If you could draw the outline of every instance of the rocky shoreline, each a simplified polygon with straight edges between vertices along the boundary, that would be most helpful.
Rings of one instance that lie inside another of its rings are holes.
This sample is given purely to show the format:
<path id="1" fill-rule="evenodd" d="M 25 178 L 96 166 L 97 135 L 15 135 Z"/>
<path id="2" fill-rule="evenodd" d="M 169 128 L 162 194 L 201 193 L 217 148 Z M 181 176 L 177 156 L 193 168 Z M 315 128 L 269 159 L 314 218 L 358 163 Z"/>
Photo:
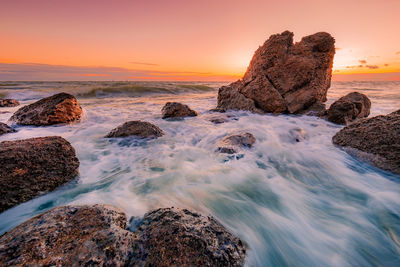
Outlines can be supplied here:
<path id="1" fill-rule="evenodd" d="M 35 265 L 67 265 L 186 266 L 200 265 L 209 266 L 243 266 L 247 247 L 239 238 L 232 235 L 215 219 L 184 209 L 168 208 L 158 209 L 145 214 L 134 227 L 135 231 L 130 231 L 125 214 L 113 207 L 105 205 L 57 207 L 25 222 L 0 237 L 0 266 L 20 265 L 29 262 Z M 366 95 L 354 92 L 340 98 L 327 109 L 324 104 L 331 80 L 333 59 L 335 51 L 334 38 L 329 33 L 318 33 L 304 37 L 299 43 L 293 43 L 293 33 L 286 31 L 280 34 L 272 35 L 255 53 L 243 78 L 227 86 L 221 87 L 218 92 L 217 107 L 211 112 L 225 112 L 229 110 L 243 110 L 263 114 L 299 114 L 317 116 L 328 121 L 344 126 L 332 139 L 333 144 L 343 148 L 351 154 L 384 170 L 400 175 L 400 110 L 387 115 L 369 118 L 371 102 Z M 74 149 L 68 141 L 58 136 L 49 136 L 21 140 L 0 142 L 0 192 L 3 197 L 0 202 L 0 212 L 49 192 L 78 177 L 79 162 Z M 59 93 L 18 109 L 9 120 L 20 126 L 26 125 L 39 126 L 60 125 L 79 122 L 84 111 L 75 97 L 66 93 Z M 167 134 L 159 127 L 147 121 L 130 120 L 112 130 L 103 138 L 125 138 L 152 139 L 161 138 Z M 227 132 L 215 145 L 215 153 L 236 154 L 257 145 L 257 140 L 250 131 L 244 129 L 240 132 Z M 161 111 L 161 118 L 170 121 L 197 117 L 198 112 L 183 103 L 167 102 Z M 288 132 L 292 142 L 303 142 L 308 135 L 304 130 L 295 128 Z M 16 129 L 0 122 L 0 135 L 15 133 Z M 210 122 L 220 124 L 228 121 L 227 117 L 212 115 Z M 0 101 L 0 106 L 17 106 L 17 101 L 6 99 Z"/>

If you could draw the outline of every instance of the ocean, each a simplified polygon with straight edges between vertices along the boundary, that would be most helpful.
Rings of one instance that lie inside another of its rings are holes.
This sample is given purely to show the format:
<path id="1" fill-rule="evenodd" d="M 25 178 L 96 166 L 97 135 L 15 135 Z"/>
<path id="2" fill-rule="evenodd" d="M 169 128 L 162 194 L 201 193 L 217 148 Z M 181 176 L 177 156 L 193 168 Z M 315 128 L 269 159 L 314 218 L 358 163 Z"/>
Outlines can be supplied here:
<path id="1" fill-rule="evenodd" d="M 291 115 L 260 115 L 242 111 L 231 111 L 221 115 L 208 111 L 216 106 L 217 88 L 228 83 L 182 82 L 0 82 L 0 96 L 17 99 L 24 105 L 58 92 L 67 92 L 75 95 L 85 111 L 81 122 L 69 125 L 45 127 L 15 126 L 19 132 L 0 136 L 0 141 L 58 135 L 68 140 L 74 147 L 80 162 L 80 175 L 76 180 L 54 191 L 17 206 L 0 214 L 0 235 L 24 221 L 53 207 L 62 205 L 106 203 L 118 207 L 129 216 L 141 216 L 152 209 L 171 206 L 188 208 L 204 214 L 211 214 L 233 233 L 241 238 L 248 246 L 246 266 L 400 266 L 400 176 L 380 170 L 353 157 L 331 143 L 331 137 L 343 127 L 315 117 Z M 341 96 L 353 91 L 366 94 L 372 101 L 371 116 L 390 113 L 400 108 L 400 82 L 333 82 L 328 92 L 328 105 Z M 128 120 L 146 120 L 158 126 L 167 134 L 155 140 L 141 141 L 133 138 L 117 139 L 104 139 L 105 135 L 112 129 Z M 248 131 L 258 139 L 253 148 L 243 151 L 236 157 L 215 152 L 217 141 L 234 131 Z M 168 101 L 183 102 L 198 112 L 199 116 L 177 121 L 161 120 L 161 108 Z M 0 108 L 0 122 L 6 122 L 19 107 Z M 301 129 L 307 134 L 302 142 L 294 142 L 292 133 Z M 216 116 L 228 116 L 228 123 L 214 124 L 209 120 Z"/>

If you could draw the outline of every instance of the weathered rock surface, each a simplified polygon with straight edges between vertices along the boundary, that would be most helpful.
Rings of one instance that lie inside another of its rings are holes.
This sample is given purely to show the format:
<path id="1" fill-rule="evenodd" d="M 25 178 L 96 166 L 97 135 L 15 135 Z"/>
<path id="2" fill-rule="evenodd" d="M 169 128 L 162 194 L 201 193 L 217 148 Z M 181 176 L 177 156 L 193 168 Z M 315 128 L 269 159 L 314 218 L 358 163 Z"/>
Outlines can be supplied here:
<path id="1" fill-rule="evenodd" d="M 342 124 L 347 124 L 357 119 L 366 117 L 370 114 L 371 102 L 366 95 L 357 92 L 353 92 L 342 97 L 333 103 L 330 107 L 327 112 L 327 119 L 333 123 Z"/>
<path id="2" fill-rule="evenodd" d="M 52 136 L 13 141 L 4 141 L 0 143 L 0 209 L 1 212 L 23 202 L 27 201 L 43 193 L 51 191 L 63 184 L 75 178 L 78 173 L 79 161 L 75 155 L 75 151 L 68 141 L 58 136 Z"/>
<path id="3" fill-rule="evenodd" d="M 254 144 L 256 140 L 254 136 L 250 133 L 244 132 L 242 133 L 232 134 L 225 137 L 220 141 L 218 142 L 217 147 L 217 151 L 221 153 L 233 154 L 236 153 L 243 148 L 250 148 Z"/>
<path id="4" fill-rule="evenodd" d="M 145 250 L 148 254 L 145 262 L 150 266 L 242 266 L 245 258 L 246 248 L 240 239 L 227 232 L 223 226 L 211 217 L 205 217 L 199 214 L 185 209 L 164 208 L 147 213 L 138 228 L 137 232 L 142 240 Z"/>
<path id="5" fill-rule="evenodd" d="M 82 110 L 76 98 L 70 94 L 64 93 L 60 93 L 43 99 L 29 105 L 23 107 L 16 111 L 10 119 L 11 120 L 23 125 L 31 125 L 40 126 L 74 122 L 81 118 Z"/>
<path id="6" fill-rule="evenodd" d="M 163 119 L 170 118 L 181 118 L 191 116 L 197 116 L 197 112 L 191 109 L 186 105 L 180 103 L 174 102 L 167 102 L 163 108 L 162 109 L 162 117 Z"/>
<path id="7" fill-rule="evenodd" d="M 160 209 L 147 213 L 134 232 L 126 230 L 127 222 L 125 215 L 116 208 L 106 205 L 96 205 L 92 206 L 74 206 L 58 207 L 35 217 L 9 231 L 0 237 L 0 266 L 26 265 L 39 266 L 193 266 L 242 266 L 245 259 L 246 248 L 240 239 L 227 232 L 223 226 L 211 217 L 207 217 L 184 209 L 166 208 Z"/>
<path id="8" fill-rule="evenodd" d="M 353 148 L 348 151 L 380 168 L 390 171 L 394 173 L 400 174 L 400 110 L 399 110 L 385 116 L 383 115 L 357 121 L 341 129 L 332 139 L 334 144 L 347 148 Z"/>
<path id="9" fill-rule="evenodd" d="M 140 121 L 130 121 L 121 125 L 114 129 L 108 134 L 107 133 L 106 138 L 123 137 L 132 136 L 136 136 L 142 138 L 155 138 L 160 137 L 164 134 L 162 130 L 158 127 L 155 125 L 148 122 Z"/>
<path id="10" fill-rule="evenodd" d="M 104 205 L 95 205 L 93 206 L 74 206 L 58 207 L 35 217 L 20 225 L 0 237 L 0 266 L 7 266 L 78 266 L 123 266 L 128 260 L 134 250 L 135 240 L 134 234 L 126 230 L 126 215 L 112 206 Z"/>
<path id="11" fill-rule="evenodd" d="M 293 44 L 293 32 L 286 31 L 280 34 L 272 35 L 262 46 L 257 49 L 243 78 L 229 85 L 220 88 L 218 94 L 218 103 L 217 110 L 224 111 L 231 109 L 249 110 L 255 112 L 278 113 L 299 113 L 305 110 L 316 102 L 325 102 L 327 91 L 330 86 L 334 53 L 335 54 L 334 39 L 329 33 L 321 32 L 304 37 L 300 42 Z"/>
<path id="12" fill-rule="evenodd" d="M 12 99 L 0 99 L 0 107 L 14 107 L 20 105 L 19 101 Z"/>
<path id="13" fill-rule="evenodd" d="M 15 130 L 9 126 L 7 124 L 3 123 L 0 122 L 0 135 L 2 135 L 8 133 L 16 132 L 16 130 Z"/>

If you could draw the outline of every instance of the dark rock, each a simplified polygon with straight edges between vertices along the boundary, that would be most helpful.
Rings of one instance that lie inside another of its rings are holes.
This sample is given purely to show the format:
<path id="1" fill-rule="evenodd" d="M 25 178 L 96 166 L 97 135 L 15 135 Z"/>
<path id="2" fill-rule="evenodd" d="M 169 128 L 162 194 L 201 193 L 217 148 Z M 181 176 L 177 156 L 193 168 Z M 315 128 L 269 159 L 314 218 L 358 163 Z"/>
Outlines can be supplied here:
<path id="1" fill-rule="evenodd" d="M 132 136 L 136 136 L 142 138 L 155 138 L 160 137 L 164 134 L 162 130 L 158 127 L 148 122 L 140 121 L 129 121 L 112 130 L 106 137 L 107 138 L 122 137 Z"/>
<path id="2" fill-rule="evenodd" d="M 95 205 L 93 206 L 74 206 L 58 207 L 35 217 L 16 227 L 0 237 L 0 266 L 7 266 L 89 266 L 124 266 L 135 250 L 135 235 L 126 230 L 126 215 L 112 206 L 104 205 Z"/>
<path id="3" fill-rule="evenodd" d="M 162 117 L 163 119 L 170 118 L 181 118 L 191 116 L 197 116 L 197 112 L 191 109 L 186 105 L 180 103 L 174 102 L 167 102 L 163 108 L 162 109 Z"/>
<path id="4" fill-rule="evenodd" d="M 10 119 L 20 124 L 25 125 L 33 125 L 37 126 L 46 125 L 50 125 L 73 122 L 78 120 L 81 118 L 82 110 L 76 98 L 70 94 L 64 93 L 60 93 L 46 98 L 44 98 L 38 101 L 29 105 L 23 107 L 16 111 Z"/>
<path id="5" fill-rule="evenodd" d="M 16 132 L 16 130 L 15 130 L 9 126 L 7 124 L 3 123 L 0 122 L 0 135 L 4 135 L 3 134 Z"/>
<path id="6" fill-rule="evenodd" d="M 134 233 L 126 229 L 127 223 L 126 216 L 116 208 L 106 205 L 96 205 L 92 206 L 74 206 L 58 207 L 39 215 L 16 227 L 0 237 L 0 266 L 28 265 L 37 266 L 191 266 L 243 266 L 246 250 L 245 246 L 240 239 L 227 232 L 223 226 L 211 217 L 205 217 L 199 214 L 183 209 L 166 208 L 156 210 L 146 214 Z"/>
<path id="7" fill-rule="evenodd" d="M 12 99 L 0 99 L 0 107 L 14 107 L 20 105 L 19 101 Z"/>
<path id="8" fill-rule="evenodd" d="M 310 116 L 322 117 L 326 116 L 327 111 L 326 109 L 326 105 L 323 103 L 319 101 L 315 102 L 315 103 L 305 110 L 298 113 L 298 114 Z"/>
<path id="9" fill-rule="evenodd" d="M 304 111 L 316 102 L 325 102 L 327 91 L 330 86 L 333 61 L 335 50 L 333 37 L 327 33 L 321 32 L 303 38 L 300 42 L 293 44 L 293 33 L 286 31 L 281 34 L 272 35 L 263 45 L 257 49 L 243 78 L 229 85 L 220 88 L 218 94 L 218 103 L 217 110 L 223 111 L 230 109 L 250 110 L 254 112 L 285 113 L 298 113 Z"/>
<path id="10" fill-rule="evenodd" d="M 241 148 L 245 147 L 246 148 L 251 148 L 253 144 L 254 144 L 256 140 L 254 136 L 250 133 L 243 132 L 245 133 L 241 133 L 229 135 L 223 138 L 217 145 L 217 151 L 221 153 L 233 154 L 238 152 Z"/>
<path id="11" fill-rule="evenodd" d="M 342 124 L 347 124 L 357 119 L 362 118 L 368 117 L 370 113 L 371 103 L 367 96 L 363 94 L 357 92 L 353 92 L 342 97 L 333 103 L 330 107 L 327 112 L 327 119 L 333 123 Z"/>
<path id="12" fill-rule="evenodd" d="M 300 128 L 294 128 L 289 131 L 290 138 L 293 143 L 296 142 L 300 142 L 304 141 L 307 137 L 307 133 L 304 129 Z"/>
<path id="13" fill-rule="evenodd" d="M 138 228 L 137 232 L 142 241 L 147 254 L 146 263 L 149 266 L 242 266 L 245 258 L 246 248 L 240 239 L 227 232 L 225 228 L 212 217 L 205 217 L 199 214 L 185 209 L 164 208 L 147 213 Z"/>
<path id="14" fill-rule="evenodd" d="M 63 184 L 75 178 L 78 173 L 79 161 L 75 155 L 75 151 L 68 141 L 58 136 L 52 136 L 13 141 L 4 141 L 0 143 L 0 195 L 2 196 L 0 200 L 0 212 L 33 198 L 43 193 L 51 191 Z"/>
<path id="15" fill-rule="evenodd" d="M 382 115 L 367 119 L 361 119 L 345 127 L 337 133 L 332 139 L 334 144 L 344 147 L 350 152 L 380 168 L 390 171 L 397 174 L 400 174 L 400 110 L 384 116 Z"/>

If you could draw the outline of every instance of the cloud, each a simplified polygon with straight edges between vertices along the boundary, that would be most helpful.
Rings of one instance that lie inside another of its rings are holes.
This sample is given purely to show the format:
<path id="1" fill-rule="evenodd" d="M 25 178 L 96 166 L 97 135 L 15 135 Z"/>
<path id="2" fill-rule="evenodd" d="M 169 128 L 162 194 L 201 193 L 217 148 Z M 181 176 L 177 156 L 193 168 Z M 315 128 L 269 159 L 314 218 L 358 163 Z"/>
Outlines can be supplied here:
<path id="1" fill-rule="evenodd" d="M 400 51 L 399 51 L 394 54 L 399 55 L 400 55 Z"/>
<path id="2" fill-rule="evenodd" d="M 385 67 L 389 66 L 389 64 L 385 63 L 387 64 L 384 64 Z"/>
<path id="3" fill-rule="evenodd" d="M 368 62 L 365 60 L 360 60 L 358 61 L 362 64 L 366 64 Z"/>
<path id="4" fill-rule="evenodd" d="M 335 50 L 337 51 L 342 49 L 343 48 L 336 47 Z"/>
<path id="5" fill-rule="evenodd" d="M 128 62 L 131 64 L 140 65 L 155 66 L 159 66 L 159 64 L 152 63 L 142 62 Z"/>
<path id="6" fill-rule="evenodd" d="M 56 65 L 33 63 L 23 63 L 19 64 L 13 63 L 0 63 L 0 80 L 7 81 L 38 81 L 42 80 L 49 81 L 94 80 L 217 80 L 232 80 L 238 78 L 231 75 L 219 75 L 209 72 L 181 71 L 144 70 L 140 69 L 130 69 L 117 67 L 97 66 L 78 66 Z"/>
<path id="7" fill-rule="evenodd" d="M 380 67 L 376 65 L 366 65 L 365 67 L 369 68 L 370 69 L 377 69 Z"/>

